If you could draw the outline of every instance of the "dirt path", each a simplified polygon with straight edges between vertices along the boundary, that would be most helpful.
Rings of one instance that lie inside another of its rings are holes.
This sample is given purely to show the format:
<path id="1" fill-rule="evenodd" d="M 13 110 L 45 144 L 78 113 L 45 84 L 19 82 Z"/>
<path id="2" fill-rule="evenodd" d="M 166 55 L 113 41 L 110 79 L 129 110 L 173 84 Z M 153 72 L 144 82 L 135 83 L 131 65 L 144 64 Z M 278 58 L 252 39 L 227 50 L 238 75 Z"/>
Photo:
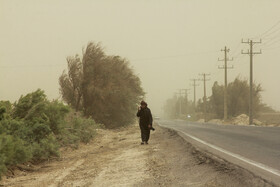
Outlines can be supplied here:
<path id="1" fill-rule="evenodd" d="M 177 186 L 204 186 L 272 186 L 250 173 L 235 166 L 233 166 L 223 161 L 210 158 L 194 148 L 174 132 L 156 126 L 156 130 L 152 135 L 151 140 L 149 145 L 139 145 L 140 141 L 139 130 L 137 126 L 133 126 L 126 129 L 113 131 L 105 130 L 100 130 L 97 138 L 88 145 L 83 145 L 77 150 L 65 150 L 59 160 L 48 162 L 35 167 L 33 172 L 17 171 L 14 178 L 3 179 L 0 184 L 7 186 L 92 186 Z"/>

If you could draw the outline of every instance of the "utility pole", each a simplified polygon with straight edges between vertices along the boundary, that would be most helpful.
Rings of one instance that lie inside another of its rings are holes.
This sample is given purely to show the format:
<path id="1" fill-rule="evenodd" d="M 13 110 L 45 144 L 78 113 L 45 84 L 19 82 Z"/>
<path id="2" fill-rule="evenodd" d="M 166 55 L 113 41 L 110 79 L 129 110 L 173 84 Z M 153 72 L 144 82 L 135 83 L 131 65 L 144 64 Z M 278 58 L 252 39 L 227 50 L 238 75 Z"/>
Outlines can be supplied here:
<path id="1" fill-rule="evenodd" d="M 204 76 L 202 77 L 204 78 L 199 80 L 203 81 L 204 87 L 204 95 L 203 99 L 204 105 L 204 122 L 206 122 L 206 81 L 209 81 L 211 79 L 206 79 L 206 76 L 210 76 L 210 74 L 203 73 L 201 74 L 200 75 L 200 76 Z"/>
<path id="2" fill-rule="evenodd" d="M 179 89 L 179 92 L 174 94 L 179 95 L 178 100 L 179 98 L 179 118 L 181 116 L 182 112 L 182 105 L 181 101 L 182 89 Z"/>
<path id="3" fill-rule="evenodd" d="M 253 115 L 254 117 L 253 110 L 253 79 L 253 55 L 256 54 L 260 54 L 262 53 L 261 50 L 258 52 L 254 52 L 253 49 L 253 45 L 256 44 L 260 44 L 261 42 L 261 40 L 257 42 L 248 39 L 247 41 L 243 41 L 243 38 L 241 43 L 249 44 L 250 48 L 251 49 L 246 51 L 248 52 L 243 52 L 243 50 L 240 52 L 243 54 L 248 54 L 250 57 L 250 93 L 249 110 L 249 123 L 250 125 L 253 124 Z"/>
<path id="4" fill-rule="evenodd" d="M 194 102 L 193 100 L 194 106 L 194 111 L 196 107 L 196 86 L 200 86 L 197 84 L 196 85 L 196 81 L 199 81 L 199 79 L 191 79 L 192 82 L 193 80 L 193 84 L 191 84 L 194 88 Z"/>
<path id="5" fill-rule="evenodd" d="M 181 117 L 182 113 L 182 94 L 184 94 L 187 99 L 188 97 L 188 93 L 189 89 L 179 89 L 179 93 L 176 94 L 179 94 L 179 114 Z"/>
<path id="6" fill-rule="evenodd" d="M 191 89 L 179 89 L 185 92 L 184 93 L 184 94 L 186 98 L 188 98 L 189 90 Z"/>
<path id="7" fill-rule="evenodd" d="M 183 103 L 186 105 L 184 105 L 185 107 L 185 113 L 183 114 L 186 114 L 188 110 L 188 96 L 190 89 L 181 89 L 184 91 L 185 97 L 185 102 L 187 103 Z"/>
<path id="8" fill-rule="evenodd" d="M 225 46 L 225 48 L 220 51 L 224 52 L 224 59 L 218 59 L 218 61 L 224 61 L 224 66 L 219 66 L 219 69 L 224 69 L 225 72 L 224 77 L 225 75 L 224 82 L 225 80 L 224 87 L 224 120 L 227 120 L 228 117 L 227 112 L 228 114 L 227 101 L 227 70 L 229 69 L 233 69 L 233 66 L 230 66 L 230 68 L 227 64 L 228 61 L 232 61 L 234 59 L 230 59 L 227 57 L 227 53 L 231 50 L 229 49 Z"/>

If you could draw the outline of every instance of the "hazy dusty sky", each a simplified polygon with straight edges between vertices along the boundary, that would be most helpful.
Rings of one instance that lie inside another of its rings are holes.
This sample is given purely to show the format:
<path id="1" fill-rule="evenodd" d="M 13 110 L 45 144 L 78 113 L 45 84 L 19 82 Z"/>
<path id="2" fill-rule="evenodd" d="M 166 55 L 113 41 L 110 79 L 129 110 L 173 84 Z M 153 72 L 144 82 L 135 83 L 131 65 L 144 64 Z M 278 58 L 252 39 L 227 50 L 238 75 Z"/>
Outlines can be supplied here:
<path id="1" fill-rule="evenodd" d="M 242 39 L 263 37 L 263 44 L 254 46 L 256 50 L 262 49 L 263 55 L 255 55 L 254 68 L 254 77 L 255 81 L 262 84 L 264 89 L 263 96 L 264 101 L 275 108 L 280 110 L 280 89 L 279 85 L 280 75 L 280 24 L 276 25 L 270 32 L 262 35 L 280 20 L 280 0 L 154 0 L 99 0 L 83 0 L 79 1 L 69 0 L 23 0 L 0 0 L 0 100 L 9 100 L 14 101 L 24 94 L 40 88 L 44 89 L 49 98 L 59 98 L 59 92 L 58 78 L 66 66 L 66 57 L 77 53 L 81 54 L 82 48 L 90 41 L 101 42 L 106 50 L 107 54 L 118 55 L 129 59 L 136 72 L 140 77 L 144 88 L 147 93 L 147 100 L 154 113 L 160 113 L 164 101 L 180 88 L 191 88 L 189 79 L 198 77 L 198 73 L 211 73 L 211 80 L 207 84 L 207 95 L 211 95 L 211 87 L 214 81 L 223 82 L 223 71 L 216 67 L 224 63 L 217 61 L 218 57 L 223 58 L 223 53 L 219 50 L 226 45 L 231 49 L 230 56 L 236 57 L 232 64 L 236 68 L 229 71 L 229 82 L 237 76 L 248 78 L 249 72 L 249 56 L 240 54 L 241 49 L 248 50 L 248 45 L 240 43 Z M 198 86 L 198 98 L 202 96 L 203 86 Z M 189 97 L 193 98 L 192 89 Z"/>

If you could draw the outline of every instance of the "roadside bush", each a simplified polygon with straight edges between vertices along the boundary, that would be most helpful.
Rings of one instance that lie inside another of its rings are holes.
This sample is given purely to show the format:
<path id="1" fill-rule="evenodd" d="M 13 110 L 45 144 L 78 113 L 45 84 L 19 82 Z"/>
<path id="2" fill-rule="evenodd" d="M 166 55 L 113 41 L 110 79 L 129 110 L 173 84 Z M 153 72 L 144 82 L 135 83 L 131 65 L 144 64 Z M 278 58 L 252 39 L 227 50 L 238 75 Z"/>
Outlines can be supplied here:
<path id="1" fill-rule="evenodd" d="M 80 137 L 80 141 L 84 143 L 88 143 L 94 136 L 96 133 L 96 129 L 99 128 L 103 128 L 103 126 L 96 123 L 95 122 L 93 119 L 89 118 L 74 117 L 74 118 L 71 123 L 72 127 L 76 132 L 72 132 L 75 134 L 79 137 Z"/>
<path id="2" fill-rule="evenodd" d="M 32 111 L 31 109 L 36 105 L 39 103 L 47 101 L 46 95 L 43 93 L 45 92 L 40 89 L 39 89 L 34 92 L 30 93 L 25 96 L 21 96 L 19 100 L 14 104 L 13 115 L 14 118 L 21 118 L 19 119 L 25 118 L 25 117 L 28 113 Z"/>
<path id="3" fill-rule="evenodd" d="M 11 112 L 12 108 L 12 104 L 8 101 L 0 101 L 0 120 L 2 120 L 8 118 Z"/>
<path id="4" fill-rule="evenodd" d="M 1 134 L 0 137 L 0 159 L 1 157 L 0 166 L 0 176 L 1 174 L 1 173 L 6 171 L 7 167 L 21 163 L 28 161 L 30 158 L 31 160 L 32 155 L 30 151 L 29 146 L 26 145 L 24 141 L 23 141 L 19 138 L 9 135 Z"/>
<path id="5" fill-rule="evenodd" d="M 4 161 L 4 154 L 0 153 L 0 181 L 1 179 L 1 174 L 5 172 L 6 172 L 6 167 Z"/>
<path id="6" fill-rule="evenodd" d="M 64 124 L 66 115 L 70 112 L 70 108 L 62 103 L 56 100 L 49 103 L 46 108 L 46 114 L 48 117 L 49 121 L 49 125 L 51 129 L 54 134 L 58 134 L 61 133 L 62 125 Z"/>
<path id="7" fill-rule="evenodd" d="M 70 108 L 57 100 L 49 101 L 42 90 L 38 89 L 38 90 L 21 97 L 16 103 L 12 105 L 8 102 L 0 101 L 0 177 L 9 167 L 29 161 L 33 161 L 39 162 L 46 159 L 59 156 L 59 150 L 60 146 L 75 145 L 76 148 L 80 142 L 88 143 L 93 138 L 96 132 L 95 129 L 103 127 L 101 125 L 97 124 L 91 119 L 86 119 L 79 115 L 74 115 Z"/>
<path id="8" fill-rule="evenodd" d="M 88 143 L 96 134 L 96 129 L 104 128 L 104 125 L 99 124 L 94 121 L 93 119 L 89 118 L 83 118 L 80 114 L 71 112 L 67 117 L 67 119 L 64 124 L 63 133 L 62 133 L 57 137 L 59 138 L 62 145 L 70 145 L 73 147 L 77 148 L 80 142 L 84 143 Z"/>
<path id="9" fill-rule="evenodd" d="M 17 103 L 16 103 L 14 108 L 13 113 L 14 118 L 24 119 L 24 121 L 31 123 L 43 123 L 49 126 L 53 133 L 58 134 L 60 130 L 60 126 L 64 119 L 66 114 L 69 113 L 70 108 L 62 103 L 56 100 L 52 101 L 51 102 L 47 100 L 46 96 L 42 90 L 38 89 L 38 90 L 25 96 L 21 96 L 21 97 Z"/>
<path id="10" fill-rule="evenodd" d="M 46 138 L 51 134 L 51 130 L 50 127 L 43 123 L 38 123 L 38 122 L 34 124 L 29 125 L 31 130 L 30 131 L 29 130 L 30 134 L 29 136 L 31 137 L 30 142 L 30 143 L 35 142 L 40 143 L 41 140 Z"/>
<path id="11" fill-rule="evenodd" d="M 21 120 L 10 119 L 12 120 L 4 120 L 0 121 L 0 134 L 5 134 L 3 133 L 10 135 L 15 136 L 23 140 L 28 141 L 32 138 L 30 136 L 31 132 L 31 128 L 26 126 L 28 125 Z"/>
<path id="12" fill-rule="evenodd" d="M 4 115 L 6 111 L 6 109 L 2 106 L 0 106 L 0 120 L 4 119 Z"/>
<path id="13" fill-rule="evenodd" d="M 59 156 L 59 144 L 55 137 L 53 135 L 49 135 L 49 136 L 43 139 L 38 142 L 32 143 L 31 145 L 33 157 L 33 160 L 37 161 L 44 160 L 45 160 L 53 156 Z"/>

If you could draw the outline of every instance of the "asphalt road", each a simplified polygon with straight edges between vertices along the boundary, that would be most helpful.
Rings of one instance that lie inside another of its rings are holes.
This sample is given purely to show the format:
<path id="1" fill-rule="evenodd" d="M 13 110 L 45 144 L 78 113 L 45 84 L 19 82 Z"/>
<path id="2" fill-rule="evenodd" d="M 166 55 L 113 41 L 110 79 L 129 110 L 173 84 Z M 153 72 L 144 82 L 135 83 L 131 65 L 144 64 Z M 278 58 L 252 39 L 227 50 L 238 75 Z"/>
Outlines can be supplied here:
<path id="1" fill-rule="evenodd" d="M 259 174 L 265 178 L 275 182 L 280 182 L 280 127 L 269 127 L 247 126 L 225 125 L 194 123 L 176 120 L 172 121 L 161 120 L 157 123 L 164 127 L 171 128 L 179 132 L 181 135 L 193 140 L 198 145 L 203 145 L 203 148 L 207 148 L 211 152 L 231 161 L 235 160 L 235 164 L 239 164 L 243 167 Z"/>

